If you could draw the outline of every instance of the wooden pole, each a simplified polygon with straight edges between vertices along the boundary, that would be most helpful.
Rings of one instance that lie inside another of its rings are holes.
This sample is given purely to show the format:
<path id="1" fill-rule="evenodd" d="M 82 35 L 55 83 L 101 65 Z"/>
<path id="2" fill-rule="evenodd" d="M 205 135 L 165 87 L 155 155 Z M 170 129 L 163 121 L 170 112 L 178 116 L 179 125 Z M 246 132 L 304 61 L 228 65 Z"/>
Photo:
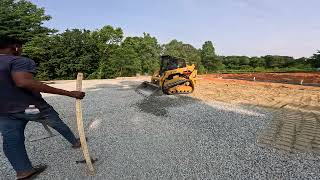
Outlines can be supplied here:
<path id="1" fill-rule="evenodd" d="M 89 152 L 86 140 L 85 135 L 83 124 L 82 112 L 81 101 L 82 100 L 78 99 L 76 101 L 76 109 L 77 125 L 80 138 L 81 146 L 86 163 L 90 173 L 91 174 L 93 175 L 95 173 L 94 169 Z M 82 85 L 83 75 L 82 73 L 78 73 L 77 77 L 76 88 L 77 91 L 82 91 Z"/>

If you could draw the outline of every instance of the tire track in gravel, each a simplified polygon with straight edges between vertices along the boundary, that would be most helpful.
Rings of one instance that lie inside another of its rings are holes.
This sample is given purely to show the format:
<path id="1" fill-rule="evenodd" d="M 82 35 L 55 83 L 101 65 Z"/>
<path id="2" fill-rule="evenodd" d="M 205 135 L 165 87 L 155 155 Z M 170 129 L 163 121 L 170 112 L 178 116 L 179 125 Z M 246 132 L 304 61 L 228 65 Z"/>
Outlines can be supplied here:
<path id="1" fill-rule="evenodd" d="M 291 105 L 283 108 L 279 108 L 273 113 L 275 114 L 271 122 L 258 139 L 258 143 L 264 145 L 268 145 L 275 148 L 290 152 L 294 152 L 296 151 L 303 152 L 307 152 L 320 153 L 320 124 L 319 122 L 320 112 L 316 113 L 308 111 L 309 106 L 304 105 L 303 107 L 299 106 L 291 109 Z M 283 103 L 279 102 L 274 105 L 274 107 L 278 107 Z"/>
<path id="2" fill-rule="evenodd" d="M 220 101 L 228 103 L 244 105 L 249 109 L 257 107 L 261 107 L 269 109 L 273 115 L 272 120 L 257 138 L 258 143 L 263 146 L 269 146 L 289 152 L 297 151 L 302 152 L 313 152 L 320 153 L 320 129 L 319 125 L 320 113 L 320 89 L 301 86 L 292 86 L 268 83 L 260 83 L 215 79 L 210 80 L 200 80 L 195 92 L 191 96 L 207 101 Z"/>
<path id="3" fill-rule="evenodd" d="M 305 93 L 304 91 L 288 93 L 290 92 L 281 92 L 273 91 L 272 94 L 274 98 L 266 97 L 264 98 L 265 104 L 269 104 L 268 108 L 270 108 L 274 115 L 270 124 L 269 125 L 258 138 L 258 143 L 261 145 L 265 145 L 289 152 L 307 152 L 320 153 L 320 109 L 317 103 L 319 100 L 319 95 Z M 256 99 L 260 99 L 262 95 L 255 95 Z M 257 107 L 260 104 L 258 100 Z M 262 91 L 261 94 L 266 93 Z"/>

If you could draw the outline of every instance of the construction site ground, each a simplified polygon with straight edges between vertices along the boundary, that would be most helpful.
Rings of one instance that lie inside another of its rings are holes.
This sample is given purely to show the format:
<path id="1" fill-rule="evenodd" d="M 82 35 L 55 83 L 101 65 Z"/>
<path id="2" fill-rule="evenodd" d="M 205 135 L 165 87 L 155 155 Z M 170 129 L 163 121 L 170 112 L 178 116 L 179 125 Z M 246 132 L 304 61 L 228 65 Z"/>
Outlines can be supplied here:
<path id="1" fill-rule="evenodd" d="M 279 73 L 281 74 L 272 73 L 268 74 L 262 73 L 256 74 L 225 74 L 227 75 L 215 74 L 200 76 L 196 92 L 191 95 L 204 101 L 218 101 L 241 105 L 249 106 L 264 107 L 269 109 L 275 113 L 274 117 L 265 132 L 257 140 L 262 144 L 266 144 L 283 150 L 292 151 L 296 150 L 320 153 L 320 87 L 313 87 L 297 85 L 281 84 L 281 82 L 298 82 L 298 79 L 303 79 L 309 83 L 320 83 L 320 73 Z M 257 77 L 264 81 L 276 81 L 280 83 L 257 82 L 243 80 L 223 79 L 224 78 L 243 78 L 252 79 L 248 77 Z"/>
<path id="2" fill-rule="evenodd" d="M 247 80 L 251 81 L 268 82 L 282 83 L 295 84 L 300 84 L 309 85 L 320 86 L 320 72 L 311 72 L 309 73 L 250 73 L 230 74 L 210 74 L 205 76 L 208 77 L 230 79 Z"/>
<path id="3" fill-rule="evenodd" d="M 41 163 L 47 164 L 49 168 L 37 179 L 216 179 L 319 179 L 320 164 L 320 87 L 307 86 L 225 79 L 218 75 L 205 75 L 199 77 L 194 93 L 189 95 L 163 96 L 146 98 L 136 93 L 135 89 L 142 81 L 149 80 L 149 77 L 120 78 L 111 80 L 85 80 L 83 86 L 86 92 L 86 97 L 83 101 L 83 116 L 91 157 L 99 159 L 94 165 L 96 169 L 96 176 L 89 176 L 85 170 L 85 164 L 75 163 L 83 158 L 81 151 L 72 149 L 66 140 L 59 136 L 36 142 L 32 142 L 28 140 L 46 134 L 45 130 L 39 123 L 30 122 L 26 129 L 26 147 L 32 161 L 35 165 Z M 77 132 L 75 117 L 75 99 L 54 95 L 44 94 L 44 98 L 57 110 L 63 120 L 70 126 L 73 131 Z M 15 174 L 1 150 L 0 152 L 0 169 L 1 179 L 14 179 Z M 50 86 L 71 90 L 75 90 L 75 81 L 54 81 Z M 0 147 L 3 141 L 0 137 Z"/>

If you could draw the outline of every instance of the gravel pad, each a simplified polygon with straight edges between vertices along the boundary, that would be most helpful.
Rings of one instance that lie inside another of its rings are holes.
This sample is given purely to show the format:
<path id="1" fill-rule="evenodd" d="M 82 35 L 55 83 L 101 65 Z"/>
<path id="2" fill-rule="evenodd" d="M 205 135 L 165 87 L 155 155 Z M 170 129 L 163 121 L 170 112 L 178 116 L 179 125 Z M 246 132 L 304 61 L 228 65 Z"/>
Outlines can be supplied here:
<path id="1" fill-rule="evenodd" d="M 162 96 L 147 99 L 133 92 L 134 84 L 123 81 L 122 85 L 107 85 L 86 89 L 87 95 L 83 103 L 83 115 L 85 128 L 88 138 L 89 147 L 92 157 L 99 159 L 94 165 L 97 171 L 95 176 L 87 176 L 85 169 L 85 164 L 77 164 L 76 161 L 83 160 L 82 152 L 71 148 L 69 143 L 60 136 L 32 143 L 28 140 L 46 134 L 42 125 L 35 123 L 29 123 L 26 129 L 26 145 L 30 158 L 35 165 L 41 163 L 47 164 L 49 168 L 37 179 L 170 179 L 317 179 L 320 172 L 320 157 L 313 154 L 291 154 L 267 147 L 260 147 L 257 143 L 257 138 L 270 121 L 273 114 L 263 109 L 253 107 L 235 106 L 216 102 L 205 103 L 187 96 Z M 74 99 L 58 96 L 51 96 L 45 98 L 59 113 L 61 117 L 76 134 L 75 105 Z M 15 173 L 2 152 L 0 150 L 0 179 L 15 179 Z M 0 139 L 0 145 L 2 150 L 2 139 Z"/>

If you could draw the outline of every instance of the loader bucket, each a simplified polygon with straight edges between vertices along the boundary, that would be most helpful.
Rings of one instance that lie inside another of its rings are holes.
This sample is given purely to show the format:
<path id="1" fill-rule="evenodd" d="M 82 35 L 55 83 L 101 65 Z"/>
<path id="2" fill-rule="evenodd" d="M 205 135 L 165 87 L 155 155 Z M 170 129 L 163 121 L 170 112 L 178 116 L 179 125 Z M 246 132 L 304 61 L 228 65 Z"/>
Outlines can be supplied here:
<path id="1" fill-rule="evenodd" d="M 150 82 L 145 81 L 136 88 L 136 92 L 142 95 L 147 97 L 152 96 L 160 95 L 161 91 L 162 92 L 160 87 L 158 85 L 150 83 Z"/>

